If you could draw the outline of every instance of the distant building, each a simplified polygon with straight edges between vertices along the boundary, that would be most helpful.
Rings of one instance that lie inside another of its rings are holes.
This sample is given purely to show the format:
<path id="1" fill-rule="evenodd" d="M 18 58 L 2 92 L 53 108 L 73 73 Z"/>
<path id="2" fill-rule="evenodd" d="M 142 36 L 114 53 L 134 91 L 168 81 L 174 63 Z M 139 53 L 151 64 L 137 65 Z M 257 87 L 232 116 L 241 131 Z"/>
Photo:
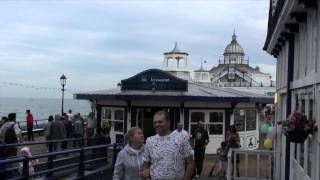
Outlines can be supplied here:
<path id="1" fill-rule="evenodd" d="M 177 41 L 173 50 L 169 52 L 165 52 L 164 54 L 164 58 L 162 70 L 166 71 L 173 75 L 182 79 L 189 80 L 191 80 L 190 71 L 188 67 L 188 53 L 180 51 L 178 48 Z"/>
<path id="2" fill-rule="evenodd" d="M 211 80 L 210 82 L 210 72 L 209 70 L 205 70 L 203 67 L 203 62 L 201 62 L 201 64 L 200 68 L 194 71 L 194 82 L 201 84 L 210 84 Z"/>
<path id="3" fill-rule="evenodd" d="M 219 63 L 217 67 L 213 67 L 210 71 L 211 79 L 211 85 L 217 87 L 260 87 L 267 87 L 272 85 L 271 75 L 261 72 L 259 67 L 252 68 L 249 64 L 249 57 L 245 58 L 245 54 L 243 49 L 237 41 L 237 37 L 234 32 L 232 37 L 232 41 L 227 45 L 224 51 L 222 59 L 219 59 Z"/>
<path id="4" fill-rule="evenodd" d="M 201 62 L 201 67 L 194 71 L 195 78 L 191 80 L 191 72 L 188 66 L 188 53 L 179 50 L 176 42 L 172 51 L 164 53 L 164 57 L 162 69 L 149 69 L 141 72 L 127 79 L 122 80 L 119 84 L 118 88 L 91 92 L 79 93 L 74 95 L 75 99 L 86 99 L 90 101 L 95 108 L 98 124 L 102 121 L 111 121 L 111 131 L 110 133 L 112 142 L 120 142 L 129 128 L 137 126 L 143 128 L 146 138 L 155 134 L 152 123 L 154 113 L 159 110 L 167 111 L 170 115 L 171 121 L 171 130 L 174 130 L 178 122 L 183 122 L 185 128 L 191 135 L 198 121 L 203 121 L 209 134 L 210 141 L 206 152 L 211 154 L 215 153 L 221 142 L 225 140 L 230 125 L 234 124 L 239 132 L 241 147 L 244 149 L 255 149 L 259 147 L 259 124 L 260 118 L 257 111 L 259 104 L 272 104 L 275 98 L 263 92 L 270 86 L 270 74 L 265 74 L 256 69 L 251 68 L 244 59 L 244 53 L 242 47 L 237 43 L 235 33 L 232 42 L 226 47 L 224 61 L 210 71 L 203 68 L 203 62 Z M 214 73 L 221 71 L 220 77 Z M 245 89 L 236 90 L 238 86 Z M 257 80 L 261 80 L 262 84 L 257 83 Z M 233 79 L 231 76 L 231 70 L 233 70 Z M 225 83 L 219 85 L 216 83 Z M 214 81 L 215 77 L 219 77 Z"/>
<path id="5" fill-rule="evenodd" d="M 242 91 L 251 92 L 270 96 L 274 96 L 275 92 L 275 83 L 272 79 L 271 75 L 267 73 L 263 73 L 258 66 L 254 68 L 250 66 L 249 62 L 249 58 L 245 56 L 245 53 L 241 45 L 237 42 L 237 37 L 234 32 L 231 42 L 226 46 L 223 54 L 223 58 L 219 60 L 218 66 L 214 67 L 209 71 L 210 77 L 210 85 L 214 87 L 226 87 Z"/>
<path id="6" fill-rule="evenodd" d="M 123 140 L 125 134 L 130 127 L 142 127 L 146 138 L 155 134 L 152 121 L 154 113 L 159 110 L 163 110 L 169 113 L 171 121 L 171 130 L 176 129 L 178 123 L 183 122 L 185 130 L 192 134 L 199 120 L 203 121 L 209 134 L 210 141 L 206 153 L 214 154 L 219 147 L 221 142 L 225 140 L 230 124 L 235 124 L 239 130 L 241 147 L 247 149 L 256 149 L 259 145 L 259 117 L 257 111 L 257 104 L 269 104 L 273 102 L 273 97 L 238 91 L 226 88 L 214 87 L 206 86 L 179 78 L 165 71 L 157 69 L 149 69 L 123 80 L 118 88 L 91 92 L 79 93 L 74 95 L 74 99 L 85 99 L 91 101 L 92 106 L 95 108 L 98 124 L 104 121 L 111 121 L 111 130 L 110 135 L 112 142 L 119 142 Z"/>
<path id="7" fill-rule="evenodd" d="M 276 89 L 278 102 L 276 105 L 276 121 L 281 121 L 286 120 L 293 111 L 299 111 L 305 113 L 309 120 L 315 120 L 317 125 L 320 126 L 320 10 L 320 0 L 270 0 L 268 30 L 264 50 L 276 58 L 277 66 L 277 78 Z M 320 135 L 319 131 L 308 137 L 304 143 L 292 143 L 283 132 L 281 123 L 276 126 L 277 132 L 274 147 L 274 180 L 320 180 Z"/>

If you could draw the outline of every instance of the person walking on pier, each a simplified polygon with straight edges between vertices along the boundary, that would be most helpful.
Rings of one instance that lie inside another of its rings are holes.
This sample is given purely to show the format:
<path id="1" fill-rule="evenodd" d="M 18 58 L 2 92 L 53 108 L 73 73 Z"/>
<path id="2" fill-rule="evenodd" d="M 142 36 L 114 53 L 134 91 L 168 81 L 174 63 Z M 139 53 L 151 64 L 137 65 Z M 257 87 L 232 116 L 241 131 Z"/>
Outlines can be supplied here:
<path id="1" fill-rule="evenodd" d="M 72 121 L 73 117 L 72 110 L 70 108 L 67 114 L 68 118 L 68 120 Z"/>
<path id="2" fill-rule="evenodd" d="M 68 121 L 68 116 L 66 116 L 62 119 L 62 123 L 63 123 L 66 130 L 66 138 L 68 139 L 72 138 L 73 134 L 73 126 L 71 121 L 69 119 Z M 62 145 L 62 149 L 67 149 L 68 147 L 68 142 L 63 142 Z"/>
<path id="3" fill-rule="evenodd" d="M 15 126 L 16 114 L 17 113 L 12 113 L 8 114 L 8 117 L 0 129 L 0 141 L 5 144 L 13 144 L 18 143 L 18 140 L 16 132 L 14 126 Z M 1 153 L 1 157 L 0 158 L 5 158 L 10 157 L 17 156 L 17 148 L 15 147 L 8 147 L 4 149 L 3 148 L 3 153 Z"/>
<path id="4" fill-rule="evenodd" d="M 142 129 L 141 129 L 137 127 L 132 127 L 128 132 L 126 136 L 127 145 L 119 153 L 114 167 L 113 180 L 132 180 L 130 179 L 138 180 L 142 180 L 143 178 L 143 172 L 142 174 L 143 168 L 143 164 L 144 144 L 143 146 L 144 140 L 144 135 Z"/>
<path id="5" fill-rule="evenodd" d="M 55 115 L 55 121 L 51 123 L 49 130 L 49 133 L 48 138 L 51 140 L 61 140 L 66 139 L 66 130 L 64 125 L 62 121 L 61 123 L 61 116 L 59 115 Z M 53 151 L 57 151 L 61 150 L 61 147 L 62 143 L 60 142 L 54 142 L 51 147 L 49 151 L 51 152 Z"/>
<path id="6" fill-rule="evenodd" d="M 204 129 L 204 125 L 203 121 L 198 121 L 197 128 L 193 133 L 192 138 L 193 136 L 194 144 L 195 162 L 195 169 L 194 167 L 195 178 L 199 178 L 201 174 L 203 166 L 203 162 L 205 154 L 206 146 L 208 145 L 209 141 L 209 136 L 207 130 Z"/>
<path id="7" fill-rule="evenodd" d="M 170 121 L 169 114 L 164 111 L 159 111 L 154 114 L 153 120 L 153 125 L 157 133 L 156 135 L 152 136 L 147 139 L 145 147 L 144 162 L 144 169 L 143 174 L 145 178 L 151 177 L 152 180 L 158 179 L 175 180 L 191 180 L 192 176 L 193 164 L 193 152 L 189 142 L 184 139 L 180 139 L 172 133 L 170 131 Z"/>
<path id="8" fill-rule="evenodd" d="M 3 125 L 1 126 L 0 131 L 0 144 L 13 144 L 18 143 L 18 140 L 14 126 L 16 125 L 15 120 L 16 122 L 16 113 L 9 113 L 7 119 L 4 119 L 5 121 Z M 4 159 L 9 157 L 13 157 L 17 156 L 17 148 L 13 146 L 9 147 L 1 147 L 0 150 L 0 159 Z M 3 171 L 5 167 L 6 168 L 11 168 L 15 165 L 11 163 L 6 165 L 0 164 L 0 176 L 2 179 L 6 179 L 12 177 L 13 175 L 13 173 L 9 171 Z"/>
<path id="9" fill-rule="evenodd" d="M 30 111 L 29 108 L 27 111 L 26 109 L 26 114 L 27 114 L 26 118 L 27 124 L 27 128 L 28 140 L 31 141 L 31 140 L 34 141 L 33 129 L 33 125 L 34 121 L 33 116 Z"/>
<path id="10" fill-rule="evenodd" d="M 179 122 L 177 126 L 177 129 L 175 131 L 171 132 L 179 138 L 184 139 L 186 139 L 188 142 L 189 140 L 189 135 L 187 131 L 183 129 L 183 125 L 182 122 Z"/>
<path id="11" fill-rule="evenodd" d="M 86 137 L 88 140 L 87 142 L 88 146 L 91 146 L 91 139 L 93 136 L 97 125 L 97 121 L 95 117 L 94 118 L 94 113 L 92 112 L 90 112 L 87 119 L 86 135 Z"/>
<path id="12" fill-rule="evenodd" d="M 84 136 L 84 120 L 81 116 L 80 113 L 78 113 L 74 115 L 73 124 L 74 129 L 73 134 L 73 138 L 83 138 Z M 81 140 L 77 140 L 73 141 L 73 147 L 80 146 L 81 146 Z"/>
<path id="13" fill-rule="evenodd" d="M 236 149 L 241 147 L 240 142 L 240 138 L 238 133 L 234 125 L 231 125 L 229 128 L 229 130 L 227 138 L 228 142 L 227 141 L 228 150 L 232 149 L 230 148 Z M 232 165 L 233 168 L 234 161 L 236 162 L 236 174 L 238 178 L 240 176 L 239 167 L 240 159 L 239 154 L 236 155 L 236 159 L 234 160 L 234 154 L 232 153 L 231 159 Z M 235 174 L 233 173 L 234 169 L 232 169 L 232 174 Z"/>

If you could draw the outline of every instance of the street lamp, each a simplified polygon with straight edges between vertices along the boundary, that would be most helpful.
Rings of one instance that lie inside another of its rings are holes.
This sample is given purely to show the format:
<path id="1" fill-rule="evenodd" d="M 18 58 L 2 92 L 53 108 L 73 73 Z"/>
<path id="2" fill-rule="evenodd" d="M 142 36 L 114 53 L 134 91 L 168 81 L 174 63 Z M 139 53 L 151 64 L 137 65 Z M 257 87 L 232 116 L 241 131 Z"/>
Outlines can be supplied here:
<path id="1" fill-rule="evenodd" d="M 62 86 L 62 90 L 61 88 L 62 92 L 62 102 L 61 115 L 63 115 L 64 109 L 63 111 L 64 103 L 64 93 L 65 89 L 64 88 L 66 84 L 66 79 L 67 79 L 64 75 L 64 73 L 60 78 L 60 82 Z"/>

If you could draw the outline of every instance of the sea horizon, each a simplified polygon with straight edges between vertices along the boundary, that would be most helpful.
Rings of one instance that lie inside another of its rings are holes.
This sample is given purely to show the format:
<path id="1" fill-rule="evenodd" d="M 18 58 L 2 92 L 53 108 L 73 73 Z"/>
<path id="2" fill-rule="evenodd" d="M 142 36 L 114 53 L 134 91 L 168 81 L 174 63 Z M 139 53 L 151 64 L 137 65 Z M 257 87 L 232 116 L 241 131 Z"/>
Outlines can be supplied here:
<path id="1" fill-rule="evenodd" d="M 0 117 L 6 116 L 10 113 L 17 113 L 17 121 L 25 121 L 25 115 L 26 117 L 25 110 L 30 109 L 35 119 L 48 119 L 49 115 L 61 114 L 61 98 L 42 98 L 24 97 L 26 98 L 20 97 L 0 97 Z M 70 98 L 64 98 L 64 112 L 68 112 L 69 109 L 71 109 L 73 113 L 79 113 L 82 115 L 87 115 L 91 110 L 89 101 L 85 100 L 77 100 Z"/>

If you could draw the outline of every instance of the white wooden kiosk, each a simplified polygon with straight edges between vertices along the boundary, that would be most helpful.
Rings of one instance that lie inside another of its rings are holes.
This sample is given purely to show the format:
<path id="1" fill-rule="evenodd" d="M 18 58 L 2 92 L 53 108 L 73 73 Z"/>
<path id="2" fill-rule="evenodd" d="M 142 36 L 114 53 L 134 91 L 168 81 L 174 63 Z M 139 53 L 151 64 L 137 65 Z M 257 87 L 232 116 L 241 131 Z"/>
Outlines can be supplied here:
<path id="1" fill-rule="evenodd" d="M 233 122 L 240 131 L 242 147 L 254 149 L 258 147 L 259 138 L 258 125 L 257 104 L 269 104 L 274 102 L 272 97 L 263 96 L 251 93 L 242 92 L 226 88 L 215 88 L 194 83 L 176 77 L 164 71 L 156 69 L 149 69 L 138 74 L 132 77 L 121 81 L 121 86 L 114 89 L 73 94 L 75 99 L 86 99 L 90 101 L 95 108 L 98 124 L 102 121 L 110 121 L 112 126 L 111 133 L 112 142 L 123 140 L 123 136 L 130 127 L 138 126 L 142 128 L 146 137 L 148 137 L 155 134 L 152 123 L 153 114 L 157 111 L 162 110 L 169 112 L 171 120 L 171 129 L 173 130 L 178 122 L 182 121 L 186 130 L 190 133 L 194 130 L 197 121 L 201 120 L 205 122 L 205 126 L 209 133 L 210 141 L 206 153 L 215 153 L 221 142 L 225 140 L 227 129 Z"/>

